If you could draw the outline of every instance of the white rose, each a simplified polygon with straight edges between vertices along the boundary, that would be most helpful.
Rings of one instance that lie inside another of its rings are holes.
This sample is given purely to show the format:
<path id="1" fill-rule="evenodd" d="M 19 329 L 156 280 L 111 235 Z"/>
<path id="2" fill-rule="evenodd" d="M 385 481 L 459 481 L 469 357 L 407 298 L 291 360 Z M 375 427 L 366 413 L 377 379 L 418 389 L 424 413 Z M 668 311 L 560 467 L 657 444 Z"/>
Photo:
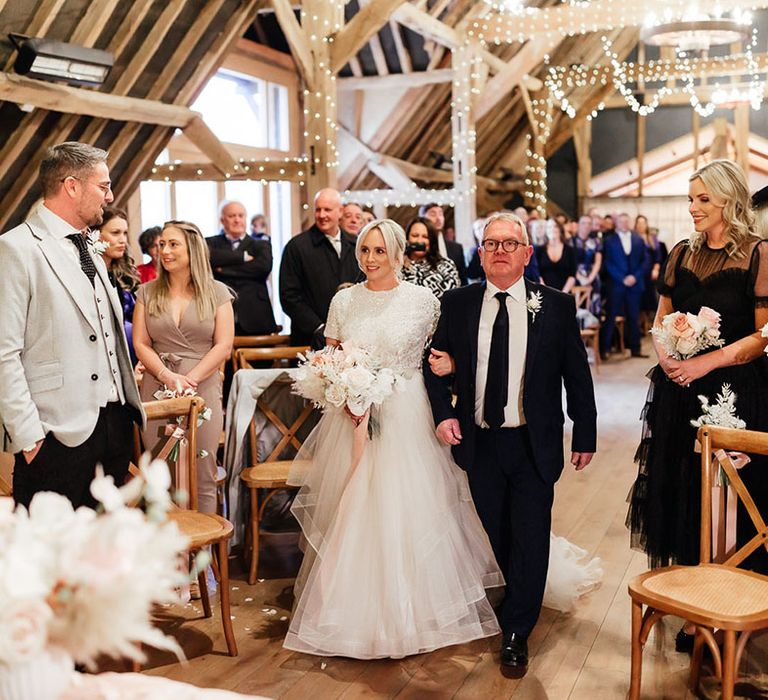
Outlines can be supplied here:
<path id="1" fill-rule="evenodd" d="M 373 373 L 362 367 L 354 367 L 344 373 L 344 378 L 351 394 L 364 394 L 370 387 L 374 379 Z"/>
<path id="2" fill-rule="evenodd" d="M 346 402 L 347 407 L 353 415 L 362 416 L 367 411 L 371 404 L 369 400 L 361 397 L 357 397 L 351 398 Z"/>
<path id="3" fill-rule="evenodd" d="M 326 402 L 340 409 L 344 404 L 346 400 L 346 393 L 341 385 L 335 384 L 330 384 L 325 391 L 325 398 Z"/>
<path id="4" fill-rule="evenodd" d="M 11 600 L 4 602 L 2 612 L 0 616 L 0 660 L 10 664 L 22 662 L 32 658 L 37 655 L 46 647 L 48 635 L 48 624 L 53 615 L 49 606 L 40 600 Z"/>
<path id="5" fill-rule="evenodd" d="M 676 347 L 678 352 L 682 355 L 689 355 L 693 353 L 696 349 L 698 344 L 696 340 L 692 339 L 680 339 L 677 343 Z"/>
<path id="6" fill-rule="evenodd" d="M 109 475 L 105 476 L 103 468 L 99 465 L 96 470 L 96 476 L 90 486 L 90 491 L 92 495 L 104 508 L 105 512 L 111 512 L 123 507 L 124 503 L 122 498 L 122 494 L 115 484 L 113 476 Z"/>

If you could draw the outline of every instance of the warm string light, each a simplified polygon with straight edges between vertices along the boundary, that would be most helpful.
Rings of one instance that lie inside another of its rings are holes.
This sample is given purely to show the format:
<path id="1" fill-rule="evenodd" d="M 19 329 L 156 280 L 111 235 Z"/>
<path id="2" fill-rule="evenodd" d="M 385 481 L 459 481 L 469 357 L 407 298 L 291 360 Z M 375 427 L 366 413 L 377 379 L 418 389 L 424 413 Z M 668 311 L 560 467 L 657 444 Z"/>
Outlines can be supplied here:
<path id="1" fill-rule="evenodd" d="M 248 159 L 242 158 L 232 164 L 231 168 L 222 174 L 226 180 L 235 179 L 241 181 L 258 181 L 263 184 L 280 179 L 273 177 L 268 179 L 258 176 L 266 171 L 268 165 L 273 165 L 277 167 L 277 175 L 287 175 L 287 167 L 278 167 L 282 164 L 286 166 L 305 166 L 309 160 L 305 156 L 277 158 L 271 158 L 267 156 L 261 159 L 255 158 Z M 188 165 L 179 158 L 168 164 L 155 164 L 150 171 L 154 175 L 164 172 L 174 173 Z M 196 168 L 194 180 L 211 180 L 209 176 L 204 169 Z M 299 183 L 303 187 L 304 169 L 300 168 L 295 174 L 302 179 Z M 167 182 L 171 182 L 171 175 L 166 175 L 163 179 Z"/>

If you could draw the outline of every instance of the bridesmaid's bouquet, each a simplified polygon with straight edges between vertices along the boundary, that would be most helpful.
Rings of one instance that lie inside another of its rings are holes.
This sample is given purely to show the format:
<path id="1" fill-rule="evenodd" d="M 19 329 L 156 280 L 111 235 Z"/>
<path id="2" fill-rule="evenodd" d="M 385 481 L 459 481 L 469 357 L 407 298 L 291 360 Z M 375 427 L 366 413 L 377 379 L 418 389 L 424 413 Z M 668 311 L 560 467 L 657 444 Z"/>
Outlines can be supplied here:
<path id="1" fill-rule="evenodd" d="M 362 416 L 373 406 L 379 406 L 395 389 L 397 377 L 391 368 L 384 367 L 377 357 L 367 349 L 345 342 L 343 346 L 328 347 L 299 356 L 302 361 L 299 365 L 293 385 L 294 392 L 311 401 L 319 408 L 335 407 L 348 409 L 354 416 Z"/>
<path id="2" fill-rule="evenodd" d="M 689 313 L 675 312 L 668 314 L 663 318 L 661 327 L 654 327 L 651 332 L 658 340 L 667 354 L 672 357 L 679 360 L 689 358 L 710 347 L 721 347 L 725 342 L 720 336 L 720 314 L 709 307 L 703 306 L 697 315 Z"/>

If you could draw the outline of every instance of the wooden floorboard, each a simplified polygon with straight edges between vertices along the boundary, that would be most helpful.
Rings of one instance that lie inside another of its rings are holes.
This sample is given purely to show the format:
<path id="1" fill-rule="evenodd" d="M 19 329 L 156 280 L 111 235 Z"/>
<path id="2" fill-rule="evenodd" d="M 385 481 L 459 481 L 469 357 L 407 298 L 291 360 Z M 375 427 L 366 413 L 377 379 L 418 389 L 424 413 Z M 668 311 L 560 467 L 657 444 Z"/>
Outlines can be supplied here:
<path id="1" fill-rule="evenodd" d="M 211 620 L 199 619 L 200 604 L 164 609 L 160 618 L 161 627 L 177 636 L 190 661 L 182 665 L 165 656 L 151 654 L 144 672 L 208 687 L 215 687 L 272 698 L 323 700 L 369 698 L 427 699 L 600 700 L 624 698 L 628 689 L 630 610 L 627 582 L 647 567 L 644 555 L 631 551 L 625 525 L 626 497 L 635 474 L 633 454 L 640 435 L 639 415 L 645 398 L 650 360 L 612 359 L 595 375 L 599 416 L 599 452 L 593 464 L 580 474 L 567 467 L 556 489 L 552 529 L 603 560 L 604 584 L 583 599 L 571 615 L 544 609 L 529 642 L 532 656 L 528 672 L 522 679 L 504 678 L 498 670 L 498 636 L 399 660 L 360 661 L 338 658 L 322 658 L 286 651 L 282 647 L 292 600 L 290 591 L 298 562 L 294 538 L 265 536 L 263 580 L 249 587 L 236 564 L 232 584 L 232 617 L 240 652 L 237 658 L 228 657 L 217 610 Z M 651 634 L 644 656 L 643 698 L 687 699 L 688 656 L 674 652 L 674 638 L 681 621 L 671 618 L 660 622 Z M 768 634 L 749 645 L 742 668 L 753 676 L 739 687 L 740 697 L 768 698 L 768 680 L 762 675 L 768 658 Z M 717 685 L 706 681 L 704 697 L 717 697 Z"/>

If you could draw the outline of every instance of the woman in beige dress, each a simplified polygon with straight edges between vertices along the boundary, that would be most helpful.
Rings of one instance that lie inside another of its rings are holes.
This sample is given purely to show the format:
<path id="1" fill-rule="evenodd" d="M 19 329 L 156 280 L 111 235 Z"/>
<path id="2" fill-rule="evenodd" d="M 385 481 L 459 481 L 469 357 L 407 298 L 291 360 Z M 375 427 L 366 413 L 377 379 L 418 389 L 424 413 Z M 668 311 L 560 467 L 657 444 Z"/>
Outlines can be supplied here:
<path id="1" fill-rule="evenodd" d="M 234 337 L 233 296 L 228 287 L 213 279 L 205 240 L 196 225 L 187 222 L 172 221 L 165 223 L 158 242 L 159 264 L 157 279 L 139 287 L 134 315 L 134 343 L 137 355 L 145 368 L 141 389 L 142 401 L 152 400 L 159 389 L 167 388 L 180 392 L 191 389 L 203 398 L 213 414 L 198 430 L 198 447 L 204 456 L 198 458 L 198 509 L 202 512 L 216 512 L 216 453 L 223 423 L 222 404 L 222 386 L 219 371 L 220 364 L 230 357 Z M 151 451 L 158 440 L 161 421 L 149 422 L 144 434 L 144 445 Z"/>

